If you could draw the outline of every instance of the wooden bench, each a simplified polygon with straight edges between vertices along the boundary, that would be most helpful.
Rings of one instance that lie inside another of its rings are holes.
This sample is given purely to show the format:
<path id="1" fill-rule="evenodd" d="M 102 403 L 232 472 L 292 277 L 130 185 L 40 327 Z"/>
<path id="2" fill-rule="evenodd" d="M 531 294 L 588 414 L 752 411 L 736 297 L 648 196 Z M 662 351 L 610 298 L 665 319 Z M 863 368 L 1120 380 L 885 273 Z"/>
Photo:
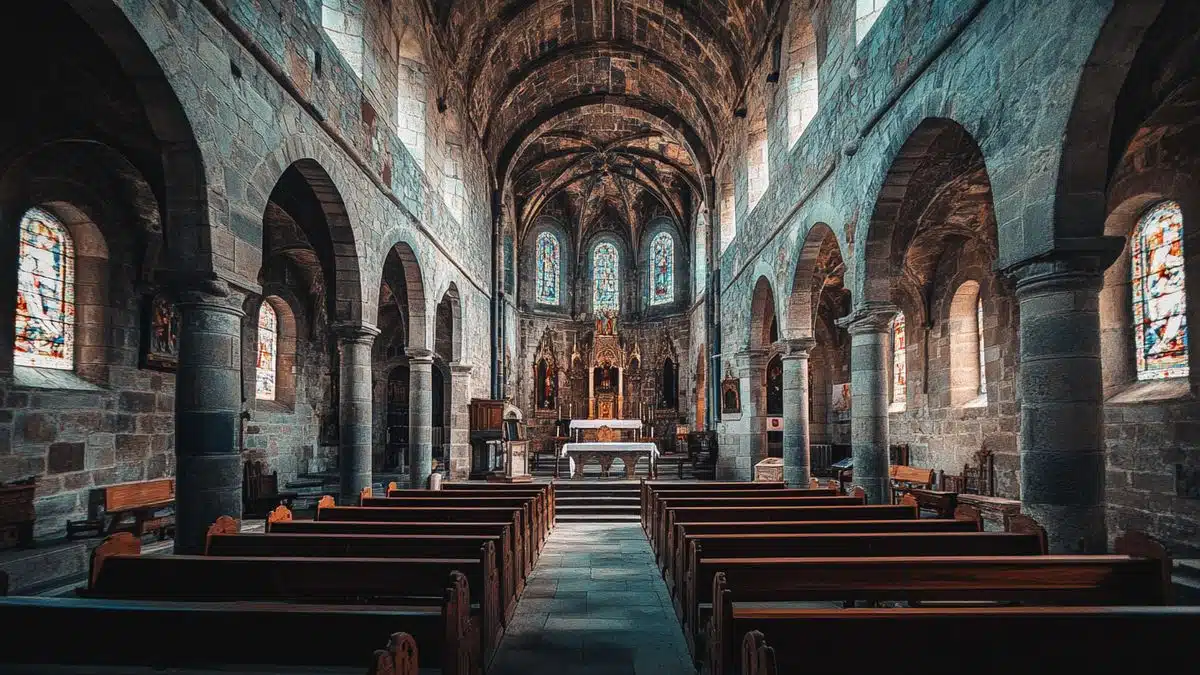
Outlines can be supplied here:
<path id="1" fill-rule="evenodd" d="M 753 495 L 730 494 L 725 492 L 697 497 L 679 496 L 663 496 L 656 498 L 650 517 L 652 526 L 651 532 L 656 533 L 660 542 L 665 539 L 669 511 L 675 508 L 699 506 L 730 507 L 773 506 L 826 506 L 859 504 L 864 501 L 847 496 L 837 495 L 826 489 L 814 490 L 781 490 L 773 491 L 768 495 L 763 494 Z"/>
<path id="2" fill-rule="evenodd" d="M 501 534 L 456 535 L 452 534 L 363 534 L 341 533 L 239 533 L 234 519 L 224 515 L 208 530 L 206 555 L 274 557 L 301 556 L 317 557 L 450 558 L 483 557 L 485 548 L 489 543 L 494 549 L 505 623 L 510 619 L 517 600 L 517 586 L 511 550 L 504 546 Z"/>
<path id="3" fill-rule="evenodd" d="M 321 506 L 317 510 L 315 520 L 320 521 L 428 522 L 432 523 L 475 522 L 508 523 L 512 525 L 514 551 L 519 551 L 524 575 L 528 576 L 532 571 L 535 555 L 527 522 L 523 518 L 523 509 L 502 507 L 408 507 L 402 508 L 384 507 Z"/>
<path id="4" fill-rule="evenodd" d="M 770 490 L 787 488 L 784 482 L 739 482 L 693 481 L 677 481 L 661 482 L 643 479 L 640 484 L 640 491 L 641 517 L 643 528 L 648 528 L 648 517 L 647 513 L 651 500 L 651 495 L 660 492 L 695 490 L 713 491 L 730 490 Z"/>
<path id="5" fill-rule="evenodd" d="M 361 500 L 361 506 L 366 507 L 399 508 L 405 509 L 415 507 L 504 507 L 521 509 L 523 522 L 528 523 L 527 531 L 531 539 L 532 553 L 537 556 L 544 546 L 544 540 L 547 535 L 543 515 L 532 497 L 476 496 L 441 496 L 431 497 L 423 496 L 367 497 Z"/>
<path id="6" fill-rule="evenodd" d="M 741 535 L 734 534 L 692 535 L 687 541 L 685 565 L 680 577 L 683 621 L 687 630 L 697 633 L 706 621 L 700 608 L 713 602 L 709 592 L 716 569 L 708 564 L 709 559 L 764 558 L 781 559 L 818 558 L 919 557 L 924 558 L 978 556 L 1039 556 L 1045 553 L 1045 539 L 1036 533 L 977 532 L 906 532 L 785 534 Z"/>
<path id="7" fill-rule="evenodd" d="M 843 506 L 773 506 L 749 508 L 683 507 L 672 509 L 668 515 L 667 531 L 664 543 L 653 546 L 661 571 L 677 552 L 675 523 L 733 523 L 860 520 L 917 520 L 917 510 L 915 506 L 905 504 L 897 505 L 867 505 L 859 503 Z"/>
<path id="8" fill-rule="evenodd" d="M 897 518 L 915 518 L 915 507 L 900 506 L 899 510 L 873 509 L 865 511 L 853 511 L 854 515 L 838 516 L 838 512 L 827 509 L 854 509 L 865 505 L 865 499 L 860 496 L 835 496 L 791 499 L 787 498 L 778 503 L 709 503 L 690 505 L 670 505 L 656 522 L 652 543 L 661 569 L 670 558 L 671 548 L 670 537 L 674 522 L 688 520 L 699 522 L 756 520 L 799 520 L 812 519 L 825 520 L 848 519 L 889 519 L 894 513 Z"/>
<path id="9" fill-rule="evenodd" d="M 903 495 L 914 489 L 932 490 L 935 470 L 901 465 L 893 465 L 888 468 L 893 503 L 898 503 Z"/>
<path id="10" fill-rule="evenodd" d="M 736 637 L 756 628 L 739 622 L 739 603 L 771 603 L 849 600 L 1012 602 L 1043 605 L 1160 605 L 1168 603 L 1170 576 L 1161 559 L 1116 555 L 1080 556 L 1025 556 L 834 558 L 700 559 L 700 578 L 711 577 L 712 619 L 707 630 L 706 651 L 712 673 L 730 672 Z"/>
<path id="11" fill-rule="evenodd" d="M 550 526 L 554 525 L 556 489 L 553 483 L 523 485 L 516 484 L 473 482 L 449 482 L 442 485 L 442 492 L 495 492 L 503 494 L 516 493 L 537 492 L 543 495 L 550 514 Z M 390 482 L 388 496 L 392 496 L 389 492 L 395 488 L 395 484 Z"/>
<path id="12" fill-rule="evenodd" d="M 761 490 L 723 490 L 719 491 L 687 490 L 663 492 L 651 492 L 648 497 L 650 502 L 646 517 L 648 528 L 652 531 L 663 510 L 663 505 L 673 503 L 677 500 L 686 499 L 768 498 L 772 499 L 780 497 L 827 497 L 838 496 L 835 490 L 827 488 L 806 488 L 800 489 L 782 488 L 765 492 Z"/>
<path id="13" fill-rule="evenodd" d="M 455 587 L 448 584 L 443 607 L 430 610 L 273 603 L 197 603 L 83 599 L 54 597 L 17 597 L 0 599 L 0 621 L 9 626 L 21 626 L 22 638 L 4 641 L 3 662 L 14 670 L 32 666 L 184 668 L 209 668 L 224 664 L 266 666 L 280 673 L 300 667 L 364 667 L 370 664 L 373 675 L 418 675 L 417 646 L 420 646 L 420 666 L 463 675 L 481 674 L 477 659 L 472 667 L 472 642 L 448 620 L 466 614 L 457 609 Z M 131 646 L 130 638 L 152 636 Z M 304 636 L 304 639 L 279 639 L 285 636 Z"/>
<path id="14" fill-rule="evenodd" d="M 461 574 L 473 592 L 472 621 L 478 621 L 479 652 L 487 662 L 499 637 L 501 610 L 494 547 L 487 543 L 477 558 L 226 557 L 185 555 L 140 556 L 140 541 L 123 532 L 106 540 L 93 553 L 88 587 L 78 590 L 81 597 L 198 602 L 274 601 L 358 605 L 382 605 L 408 607 L 440 607 L 445 597 L 446 581 L 455 573 Z"/>
<path id="15" fill-rule="evenodd" d="M 934 637 L 944 645 L 961 645 L 974 672 L 995 673 L 1025 672 L 1098 673 L 1124 672 L 1131 660 L 1149 650 L 1154 664 L 1181 664 L 1195 662 L 1195 644 L 1178 636 L 1196 635 L 1200 628 L 1200 607 L 998 607 L 990 608 L 922 608 L 815 610 L 761 608 L 736 610 L 735 631 L 747 626 L 750 632 L 730 634 L 741 650 L 740 669 L 734 661 L 713 674 L 782 675 L 805 672 L 838 672 L 846 667 L 846 652 L 829 646 L 845 643 L 847 635 L 871 648 L 854 652 L 854 667 L 891 672 L 897 665 L 894 655 L 907 653 Z M 957 658 L 958 666 L 924 667 L 921 672 L 960 672 L 968 661 Z M 1022 666 L 1013 661 L 1027 655 L 1040 660 Z"/>
<path id="16" fill-rule="evenodd" d="M 243 466 L 243 518 L 263 517 L 276 507 L 282 505 L 290 509 L 298 493 L 291 491 L 279 491 L 278 472 L 268 472 L 264 461 L 246 461 Z"/>
<path id="17" fill-rule="evenodd" d="M 175 481 L 171 478 L 117 484 L 101 488 L 93 493 L 93 500 L 99 497 L 90 507 L 91 517 L 82 521 L 67 521 L 66 526 L 68 540 L 84 532 L 110 535 L 119 531 L 128 531 L 139 537 L 148 532 L 156 532 L 160 540 L 165 538 L 174 526 L 174 514 L 163 514 L 167 510 L 173 510 L 175 497 Z M 126 522 L 126 518 L 131 518 L 133 522 Z"/>
<path id="18" fill-rule="evenodd" d="M 514 564 L 515 591 L 518 596 L 524 591 L 526 577 L 521 548 L 514 545 L 514 531 L 512 523 L 460 522 L 332 521 L 292 520 L 290 512 L 277 508 L 267 520 L 266 531 L 270 533 L 304 533 L 400 535 L 409 534 L 498 535 L 501 543 L 498 549 L 498 558 L 503 560 L 509 551 Z"/>

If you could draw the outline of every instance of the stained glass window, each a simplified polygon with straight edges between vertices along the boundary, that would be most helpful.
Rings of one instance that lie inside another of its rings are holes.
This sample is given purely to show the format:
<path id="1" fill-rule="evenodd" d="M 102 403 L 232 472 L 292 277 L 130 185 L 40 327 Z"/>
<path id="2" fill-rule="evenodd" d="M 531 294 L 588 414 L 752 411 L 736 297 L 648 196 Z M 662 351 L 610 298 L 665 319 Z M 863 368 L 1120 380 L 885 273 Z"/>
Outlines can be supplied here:
<path id="1" fill-rule="evenodd" d="M 276 394 L 277 369 L 278 331 L 278 321 L 276 312 L 269 302 L 264 301 L 260 307 L 258 318 L 258 335 L 256 373 L 256 398 L 262 400 L 275 400 Z"/>
<path id="2" fill-rule="evenodd" d="M 979 394 L 986 397 L 986 378 L 985 355 L 984 326 L 982 300 L 977 298 L 976 326 L 978 341 L 979 386 Z"/>
<path id="3" fill-rule="evenodd" d="M 1184 377 L 1188 375 L 1188 342 L 1185 309 L 1185 288 L 1183 246 L 1183 218 L 1179 203 L 1166 200 L 1153 206 L 1139 219 L 1132 243 L 1131 260 L 1131 277 L 1138 380 Z"/>
<path id="4" fill-rule="evenodd" d="M 46 211 L 35 208 L 25 212 L 20 225 L 18 284 L 15 323 L 14 364 L 28 366 L 69 370 L 73 368 L 74 325 L 75 321 L 73 247 L 69 232 L 59 220 Z"/>
<path id="5" fill-rule="evenodd" d="M 896 404 L 904 404 L 906 400 L 907 373 L 906 368 L 906 327 L 903 313 L 898 313 L 892 323 L 893 361 L 893 373 L 892 402 Z"/>
<path id="6" fill-rule="evenodd" d="M 613 244 L 606 242 L 596 245 L 593 254 L 593 271 L 594 279 L 593 302 L 593 311 L 597 312 L 605 310 L 619 311 L 619 282 L 618 278 L 619 266 L 617 250 Z"/>
<path id="7" fill-rule="evenodd" d="M 558 238 L 550 232 L 543 232 L 538 235 L 536 242 L 536 301 L 541 304 L 558 305 L 560 301 L 559 287 L 560 275 L 560 246 Z"/>
<path id="8" fill-rule="evenodd" d="M 651 283 L 651 290 L 650 305 L 666 304 L 674 301 L 674 240 L 668 232 L 661 232 L 652 239 L 650 251 Z"/>

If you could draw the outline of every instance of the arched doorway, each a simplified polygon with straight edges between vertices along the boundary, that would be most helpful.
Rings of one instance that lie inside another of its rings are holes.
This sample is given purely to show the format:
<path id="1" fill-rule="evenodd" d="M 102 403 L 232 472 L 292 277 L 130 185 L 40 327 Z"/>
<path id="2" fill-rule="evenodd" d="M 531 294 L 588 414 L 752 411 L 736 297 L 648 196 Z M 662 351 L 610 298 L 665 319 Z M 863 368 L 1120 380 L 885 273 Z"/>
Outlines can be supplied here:
<path id="1" fill-rule="evenodd" d="M 781 421 L 777 424 L 775 420 L 781 420 L 783 414 L 783 387 L 782 358 L 781 354 L 777 354 L 768 361 L 765 373 L 767 429 L 767 457 L 783 457 L 783 431 Z"/>
<path id="2" fill-rule="evenodd" d="M 395 470 L 408 465 L 407 454 L 409 443 L 409 399 L 410 373 L 407 365 L 400 365 L 393 368 L 388 375 L 386 394 L 386 441 L 384 463 L 385 470 Z"/>

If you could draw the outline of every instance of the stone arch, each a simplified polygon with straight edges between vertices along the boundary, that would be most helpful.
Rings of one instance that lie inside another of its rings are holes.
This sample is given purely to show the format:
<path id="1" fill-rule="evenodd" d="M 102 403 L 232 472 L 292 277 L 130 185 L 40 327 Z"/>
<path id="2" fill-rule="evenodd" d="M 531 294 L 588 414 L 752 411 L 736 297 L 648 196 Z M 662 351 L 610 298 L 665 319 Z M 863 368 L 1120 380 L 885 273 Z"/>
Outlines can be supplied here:
<path id="1" fill-rule="evenodd" d="M 358 244 L 348 202 L 344 199 L 330 172 L 330 167 L 337 166 L 337 160 L 319 143 L 306 136 L 299 135 L 287 138 L 279 149 L 263 160 L 256 169 L 247 192 L 247 202 L 259 211 L 254 216 L 261 222 L 272 193 L 287 170 L 294 168 L 302 177 L 318 203 L 324 220 L 324 232 L 316 233 L 328 242 L 312 242 L 318 252 L 322 252 L 323 244 L 328 244 L 328 259 L 322 260 L 329 283 L 327 302 L 332 320 L 339 323 L 359 324 L 374 316 L 365 310 L 365 296 L 359 264 Z"/>
<path id="2" fill-rule="evenodd" d="M 434 340 L 435 352 L 444 359 L 447 363 L 460 361 L 462 356 L 462 329 L 461 325 L 462 317 L 461 302 L 459 292 L 455 283 L 451 281 L 438 304 L 436 311 L 435 336 Z"/>
<path id="3" fill-rule="evenodd" d="M 265 400 L 257 398 L 256 384 L 258 380 L 257 365 L 259 315 L 263 306 L 267 305 L 274 311 L 277 323 L 275 362 L 275 396 L 266 404 L 290 409 L 296 402 L 296 373 L 298 354 L 299 321 L 295 307 L 299 306 L 297 297 L 287 288 L 270 288 L 261 296 L 247 298 L 244 304 L 245 316 L 243 320 L 246 333 L 250 339 L 246 341 L 251 347 L 243 356 L 243 368 L 255 374 L 253 378 L 246 378 L 245 400 L 255 402 L 256 406 Z"/>
<path id="4" fill-rule="evenodd" d="M 964 405 L 981 396 L 982 381 L 979 365 L 979 345 L 981 338 L 978 331 L 977 309 L 980 299 L 981 287 L 978 281 L 968 280 L 959 284 L 950 301 L 948 315 L 950 339 L 950 404 L 956 406 Z"/>
<path id="5" fill-rule="evenodd" d="M 814 338 L 815 315 L 820 296 L 828 277 L 823 278 L 820 286 L 816 286 L 817 273 L 832 263 L 844 269 L 845 265 L 841 244 L 835 232 L 825 222 L 816 222 L 808 231 L 797 255 L 791 287 L 787 300 L 787 310 L 786 333 L 789 338 Z M 829 258 L 836 255 L 836 261 Z"/>
<path id="6" fill-rule="evenodd" d="M 1101 234 L 1105 221 L 1105 194 L 1112 165 L 1111 131 L 1117 112 L 1116 103 L 1145 34 L 1170 0 L 1120 0 L 1114 3 L 1085 62 L 1079 70 L 1080 80 L 1065 128 L 1054 199 L 1054 230 L 1060 236 L 1084 236 Z"/>
<path id="7" fill-rule="evenodd" d="M 170 234 L 165 243 L 171 267 L 180 272 L 188 271 L 209 272 L 214 267 L 211 223 L 224 221 L 225 190 L 222 180 L 215 180 L 210 184 L 202 153 L 184 109 L 156 56 L 120 6 L 114 3 L 98 3 L 87 0 L 63 0 L 93 31 L 109 50 L 131 82 L 144 107 L 147 121 L 161 149 L 163 176 L 159 195 L 163 228 Z M 210 190 L 221 199 L 208 200 Z"/>
<path id="8" fill-rule="evenodd" d="M 401 269 L 405 288 L 404 290 L 408 313 L 407 319 L 409 340 L 408 349 L 432 349 L 433 345 L 429 322 L 427 320 L 428 309 L 425 290 L 424 273 L 417 254 L 409 241 L 399 241 L 389 249 L 387 257 L 395 259 Z M 385 280 L 381 278 L 381 284 Z"/>
<path id="9" fill-rule="evenodd" d="M 749 350 L 763 350 L 769 348 L 773 342 L 771 338 L 771 324 L 777 320 L 775 295 L 773 287 L 767 276 L 763 275 L 758 277 L 752 292 L 750 312 L 750 323 L 748 346 Z"/>

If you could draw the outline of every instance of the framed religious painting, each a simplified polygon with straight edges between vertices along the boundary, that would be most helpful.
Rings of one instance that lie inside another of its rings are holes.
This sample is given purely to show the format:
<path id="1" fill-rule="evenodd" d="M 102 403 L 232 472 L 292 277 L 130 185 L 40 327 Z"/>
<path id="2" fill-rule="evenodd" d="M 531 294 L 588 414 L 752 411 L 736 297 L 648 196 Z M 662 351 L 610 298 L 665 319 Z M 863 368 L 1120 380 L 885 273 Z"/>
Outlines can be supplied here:
<path id="1" fill-rule="evenodd" d="M 146 368 L 168 371 L 174 371 L 178 365 L 179 341 L 181 318 L 178 307 L 171 297 L 162 291 L 149 297 L 144 310 L 144 322 L 142 355 L 142 365 Z"/>
<path id="2" fill-rule="evenodd" d="M 728 375 L 722 382 L 721 387 L 722 414 L 741 414 L 740 391 L 740 380 L 732 375 Z"/>

